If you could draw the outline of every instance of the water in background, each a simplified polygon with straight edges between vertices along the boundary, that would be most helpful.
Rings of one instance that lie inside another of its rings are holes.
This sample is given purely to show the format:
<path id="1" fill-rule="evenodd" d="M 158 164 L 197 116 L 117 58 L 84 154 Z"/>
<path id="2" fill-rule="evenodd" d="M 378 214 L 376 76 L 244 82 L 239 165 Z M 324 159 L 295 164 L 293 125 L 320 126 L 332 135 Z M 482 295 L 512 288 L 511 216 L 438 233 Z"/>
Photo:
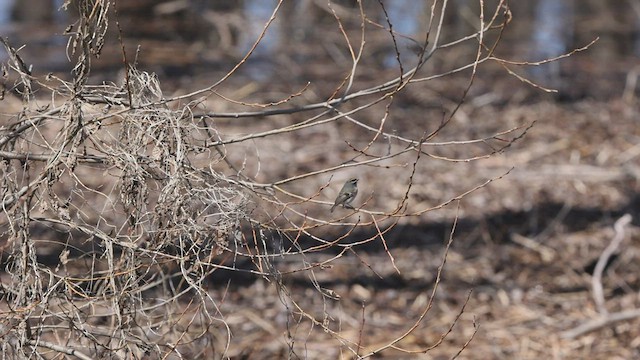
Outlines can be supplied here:
<path id="1" fill-rule="evenodd" d="M 10 22 L 11 18 L 11 9 L 13 5 L 13 1 L 11 0 L 0 0 L 0 27 L 4 26 L 5 25 Z"/>
<path id="2" fill-rule="evenodd" d="M 184 76 L 200 73 L 200 69 L 218 69 L 222 72 L 230 70 L 255 42 L 277 4 L 277 0 L 248 0 L 236 2 L 192 0 L 181 3 L 183 8 L 160 12 L 160 7 L 173 3 L 159 1 L 150 6 L 143 1 L 118 2 L 120 18 L 126 38 L 131 44 L 133 53 L 139 44 L 143 55 L 140 60 L 145 67 L 157 72 L 163 77 Z M 499 50 L 516 59 L 533 61 L 560 55 L 584 45 L 597 36 L 602 38 L 588 55 L 602 62 L 602 66 L 613 68 L 613 61 L 635 62 L 640 46 L 640 5 L 635 10 L 629 2 L 603 2 L 599 0 L 581 0 L 579 7 L 574 4 L 575 0 L 541 0 L 534 2 L 522 1 L 510 2 L 513 21 Z M 341 38 L 328 39 L 329 29 L 334 34 L 338 23 L 331 13 L 309 0 L 283 2 L 281 10 L 247 64 L 239 71 L 258 82 L 266 82 L 275 77 L 288 75 L 275 67 L 287 66 L 286 61 L 300 65 L 312 61 L 323 61 L 318 54 L 326 57 L 325 63 L 351 61 Z M 73 20 L 74 10 L 62 11 L 63 0 L 0 0 L 0 36 L 7 37 L 16 49 L 26 45 L 20 55 L 40 73 L 55 72 L 68 75 L 71 65 L 67 59 L 64 30 Z M 400 60 L 406 69 L 416 64 L 415 45 L 422 43 L 432 2 L 408 0 L 385 1 L 387 14 L 396 30 Z M 443 33 L 452 39 L 477 30 L 478 1 L 455 0 L 450 2 Z M 576 71 L 571 68 L 567 69 L 565 61 L 532 68 L 530 74 L 544 86 L 561 87 L 565 75 Z M 387 42 L 372 55 L 382 68 L 395 68 L 399 62 L 387 32 L 380 38 Z M 116 46 L 109 55 L 105 52 L 93 72 L 121 70 L 122 62 Z M 364 2 L 369 18 L 387 27 L 385 14 L 376 2 Z M 236 52 L 220 48 L 221 32 L 226 32 Z M 0 48 L 0 60 L 6 61 L 6 53 Z M 111 39 L 118 39 L 112 26 Z"/>
<path id="3" fill-rule="evenodd" d="M 574 34 L 574 13 L 573 0 L 539 0 L 535 8 L 534 19 L 534 29 L 537 29 L 532 34 L 532 42 L 531 61 L 540 61 L 546 59 L 557 57 L 570 51 Z M 556 87 L 561 86 L 561 71 L 559 62 L 553 62 L 530 68 L 532 73 L 537 80 L 547 84 L 547 86 Z"/>

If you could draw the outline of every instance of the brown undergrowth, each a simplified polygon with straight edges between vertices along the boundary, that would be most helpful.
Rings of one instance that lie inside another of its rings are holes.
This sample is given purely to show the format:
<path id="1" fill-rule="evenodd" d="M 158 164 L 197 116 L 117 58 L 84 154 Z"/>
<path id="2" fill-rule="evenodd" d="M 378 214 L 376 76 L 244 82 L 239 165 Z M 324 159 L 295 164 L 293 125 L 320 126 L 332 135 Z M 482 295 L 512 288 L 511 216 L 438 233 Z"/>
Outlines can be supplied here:
<path id="1" fill-rule="evenodd" d="M 227 73 L 205 87 L 172 95 L 164 94 L 158 75 L 138 69 L 120 38 L 123 78 L 97 85 L 90 82 L 92 61 L 101 53 L 111 26 L 127 37 L 113 20 L 115 3 L 80 1 L 72 9 L 80 15 L 68 38 L 73 79 L 34 75 L 9 41 L 2 40 L 9 57 L 4 85 L 9 90 L 0 130 L 2 197 L 2 351 L 7 357 L 148 358 L 441 358 L 580 358 L 586 355 L 633 357 L 638 340 L 633 318 L 612 319 L 637 307 L 633 226 L 617 226 L 622 242 L 600 281 L 605 293 L 598 295 L 590 281 L 598 266 L 593 265 L 614 235 L 612 224 L 626 213 L 636 218 L 637 179 L 633 99 L 605 104 L 586 101 L 565 107 L 549 102 L 513 107 L 466 100 L 485 63 L 501 69 L 532 65 L 497 58 L 494 51 L 512 17 L 506 2 L 477 6 L 478 27 L 458 39 L 445 41 L 447 3 L 432 2 L 419 41 L 395 32 L 383 3 L 359 3 L 352 10 L 336 4 L 316 6 L 336 27 L 328 36 L 344 48 L 340 71 L 326 75 L 320 88 L 308 83 L 274 100 L 274 93 L 241 96 L 225 88 L 240 67 L 245 66 L 282 10 L 280 1 L 253 45 Z M 341 182 L 356 175 L 361 188 L 354 209 L 342 208 L 328 212 Z M 395 55 L 397 66 L 375 73 L 371 53 L 386 47 Z M 612 321 L 578 335 L 569 331 L 598 317 Z M 409 62 L 399 39 L 413 42 Z M 317 63 L 319 71 L 334 70 Z"/>

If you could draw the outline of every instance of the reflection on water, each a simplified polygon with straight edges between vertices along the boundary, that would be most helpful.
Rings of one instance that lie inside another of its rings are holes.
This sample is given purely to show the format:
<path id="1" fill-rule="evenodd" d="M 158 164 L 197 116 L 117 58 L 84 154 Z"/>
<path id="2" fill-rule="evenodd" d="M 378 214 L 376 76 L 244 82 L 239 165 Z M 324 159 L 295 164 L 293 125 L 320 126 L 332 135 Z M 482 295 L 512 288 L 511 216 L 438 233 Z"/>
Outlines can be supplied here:
<path id="1" fill-rule="evenodd" d="M 240 46 L 242 52 L 247 52 L 258 38 L 274 10 L 277 3 L 275 0 L 245 0 L 243 3 L 245 13 L 249 22 L 246 36 L 244 36 L 244 40 Z M 260 42 L 254 53 L 259 56 L 268 55 L 273 52 L 279 41 L 280 29 L 280 21 L 276 20 L 271 24 L 269 29 Z"/>
<path id="2" fill-rule="evenodd" d="M 276 20 L 271 23 L 264 36 L 247 62 L 247 66 L 243 70 L 247 72 L 250 77 L 258 81 L 265 81 L 270 78 L 274 68 L 273 58 L 276 51 L 281 40 L 281 33 L 282 29 L 280 16 Z M 246 54 L 258 39 L 264 28 L 271 16 L 277 4 L 276 0 L 244 0 L 244 10 L 248 20 L 248 26 L 245 33 L 241 38 L 240 49 L 242 54 Z"/>
<path id="3" fill-rule="evenodd" d="M 53 0 L 54 6 L 54 10 L 53 19 L 55 23 L 60 23 L 67 22 L 69 18 L 68 15 L 67 11 L 64 10 L 63 5 L 65 1 L 66 0 Z"/>
<path id="4" fill-rule="evenodd" d="M 26 62 L 34 62 L 35 68 L 44 71 L 49 71 L 67 62 L 64 53 L 64 49 L 67 39 L 61 35 L 62 30 L 69 24 L 69 14 L 62 7 L 65 0 L 0 0 L 0 36 L 8 38 L 10 43 L 16 48 L 24 47 L 20 52 Z M 6 61 L 6 52 L 0 47 L 0 61 Z"/>
<path id="5" fill-rule="evenodd" d="M 535 10 L 532 53 L 533 61 L 539 61 L 544 59 L 556 57 L 569 51 L 573 37 L 573 0 L 539 0 Z M 549 86 L 557 86 L 560 79 L 560 65 L 557 61 L 540 66 L 531 68 L 531 72 L 538 80 L 546 82 Z"/>
<path id="6" fill-rule="evenodd" d="M 0 26 L 2 26 L 6 24 L 10 21 L 11 17 L 10 15 L 13 2 L 12 0 L 0 0 Z"/>
<path id="7" fill-rule="evenodd" d="M 405 68 L 416 65 L 417 61 L 417 55 L 411 50 L 417 43 L 412 38 L 421 33 L 420 24 L 421 20 L 425 12 L 425 3 L 421 1 L 407 0 L 396 0 L 385 3 L 389 20 L 393 27 L 393 31 L 401 35 L 396 37 L 396 40 L 400 54 L 400 60 Z M 389 68 L 398 67 L 398 62 L 396 51 L 391 51 L 384 57 L 384 66 Z M 381 24 L 387 24 L 383 16 L 379 20 Z M 420 43 L 423 39 L 416 39 Z"/>

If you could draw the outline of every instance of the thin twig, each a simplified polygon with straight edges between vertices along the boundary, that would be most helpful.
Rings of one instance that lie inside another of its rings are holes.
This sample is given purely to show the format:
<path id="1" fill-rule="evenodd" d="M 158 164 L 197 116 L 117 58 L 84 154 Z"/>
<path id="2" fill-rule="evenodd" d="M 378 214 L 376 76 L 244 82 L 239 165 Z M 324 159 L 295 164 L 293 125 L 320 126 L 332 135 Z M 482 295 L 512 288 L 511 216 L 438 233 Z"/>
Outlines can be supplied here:
<path id="1" fill-rule="evenodd" d="M 608 312 L 606 308 L 605 303 L 602 281 L 602 277 L 604 269 L 610 258 L 618 249 L 625 236 L 625 227 L 632 222 L 632 217 L 630 214 L 626 214 L 615 222 L 614 226 L 615 234 L 609 245 L 602 252 L 596 264 L 592 278 L 592 289 L 594 301 L 601 316 L 607 316 Z"/>

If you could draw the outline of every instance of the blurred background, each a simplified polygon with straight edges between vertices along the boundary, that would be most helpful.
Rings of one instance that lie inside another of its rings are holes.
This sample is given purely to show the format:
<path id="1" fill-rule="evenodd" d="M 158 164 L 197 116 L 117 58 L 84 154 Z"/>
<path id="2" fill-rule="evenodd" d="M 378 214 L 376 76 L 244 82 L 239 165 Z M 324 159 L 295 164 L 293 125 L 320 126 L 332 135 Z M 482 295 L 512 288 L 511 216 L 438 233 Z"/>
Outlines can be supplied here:
<path id="1" fill-rule="evenodd" d="M 500 56 L 531 62 L 561 55 L 599 38 L 597 44 L 587 52 L 560 62 L 532 68 L 530 74 L 544 86 L 562 89 L 558 97 L 575 100 L 586 97 L 605 99 L 620 96 L 625 88 L 627 75 L 635 68 L 639 52 L 640 6 L 637 1 L 629 0 L 616 2 L 560 0 L 539 0 L 509 3 L 514 18 L 498 50 Z M 149 0 L 132 0 L 118 3 L 119 21 L 131 58 L 139 45 L 138 63 L 148 69 L 157 72 L 163 80 L 176 87 L 193 84 L 194 77 L 226 71 L 250 49 L 277 4 L 275 0 L 214 1 L 196 0 L 153 1 Z M 241 68 L 240 73 L 256 81 L 306 81 L 313 76 L 314 66 L 328 58 L 340 63 L 341 56 L 328 29 L 334 24 L 332 15 L 316 0 L 303 0 L 283 3 L 281 15 L 274 23 L 250 61 L 251 66 Z M 38 72 L 69 73 L 69 67 L 64 48 L 58 45 L 66 43 L 65 29 L 74 19 L 73 1 L 69 1 L 69 11 L 64 11 L 64 0 L 32 0 L 18 1 L 0 0 L 0 32 L 14 44 L 29 44 L 22 52 Z M 385 2 L 389 17 L 394 23 L 394 30 L 409 37 L 419 34 L 426 26 L 429 3 L 421 1 L 400 0 Z M 478 2 L 469 0 L 453 0 L 446 16 L 446 39 L 453 40 L 475 28 L 475 16 L 478 12 Z M 111 45 L 94 68 L 94 75 L 98 77 L 121 68 L 122 58 L 116 36 L 111 36 Z M 392 68 L 396 66 L 393 48 L 385 46 L 375 50 L 373 64 L 382 68 Z M 367 4 L 371 20 L 382 22 L 385 14 L 375 4 Z M 334 1 L 335 8 L 353 8 L 354 1 Z M 408 39 L 399 39 L 400 46 L 416 46 Z M 486 9 L 492 9 L 495 2 L 487 1 Z M 117 33 L 113 25 L 109 31 Z"/>

